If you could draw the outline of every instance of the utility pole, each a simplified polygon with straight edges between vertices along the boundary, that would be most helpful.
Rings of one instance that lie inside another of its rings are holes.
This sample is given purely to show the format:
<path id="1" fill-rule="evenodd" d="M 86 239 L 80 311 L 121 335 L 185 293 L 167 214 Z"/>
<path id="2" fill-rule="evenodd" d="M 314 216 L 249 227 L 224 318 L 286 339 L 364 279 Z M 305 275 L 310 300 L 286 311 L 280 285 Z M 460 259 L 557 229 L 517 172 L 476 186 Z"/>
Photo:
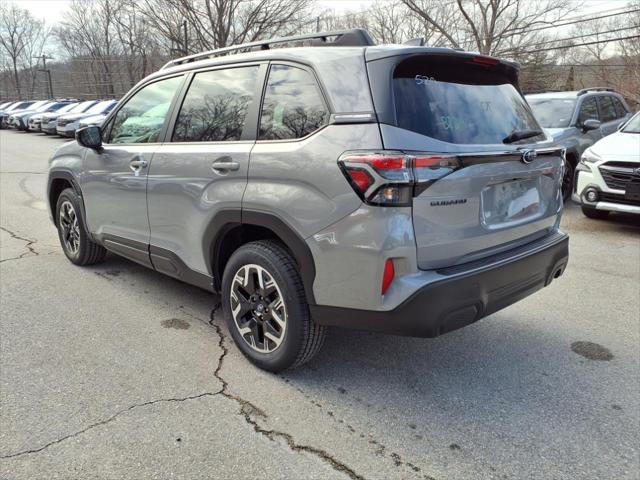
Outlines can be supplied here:
<path id="1" fill-rule="evenodd" d="M 46 73 L 48 78 L 49 96 L 50 99 L 53 99 L 53 94 L 52 81 L 51 72 L 50 70 L 46 68 L 46 60 L 50 60 L 54 58 L 43 53 L 41 57 L 32 57 L 35 58 L 42 59 L 43 64 L 43 68 L 38 70 Z"/>
<path id="2" fill-rule="evenodd" d="M 187 24 L 187 20 L 186 18 L 182 20 L 183 34 L 183 51 L 185 56 L 189 55 L 188 54 L 188 41 Z"/>

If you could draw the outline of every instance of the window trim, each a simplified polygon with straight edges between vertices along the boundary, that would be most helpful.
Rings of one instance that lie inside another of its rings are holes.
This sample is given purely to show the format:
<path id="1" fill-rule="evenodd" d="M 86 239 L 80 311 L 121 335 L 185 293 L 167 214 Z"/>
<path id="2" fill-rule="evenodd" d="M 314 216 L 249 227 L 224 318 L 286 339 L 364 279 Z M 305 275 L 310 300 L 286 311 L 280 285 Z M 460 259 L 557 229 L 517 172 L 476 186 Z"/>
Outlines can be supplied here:
<path id="1" fill-rule="evenodd" d="M 334 112 L 322 87 L 318 77 L 314 69 L 305 64 L 289 61 L 274 60 L 269 62 L 268 68 L 264 79 L 264 83 L 260 100 L 259 108 L 257 114 L 257 120 L 255 133 L 256 143 L 289 143 L 300 142 L 305 140 L 331 125 L 331 117 Z M 269 76 L 272 65 L 282 65 L 303 70 L 310 74 L 314 81 L 315 85 L 329 117 L 325 124 L 303 137 L 297 138 L 268 140 L 259 138 L 260 121 L 264 104 Z"/>
<path id="2" fill-rule="evenodd" d="M 140 85 L 129 92 L 116 106 L 104 120 L 103 125 L 108 125 L 108 131 L 104 131 L 102 135 L 106 134 L 106 138 L 109 138 L 114 124 L 112 121 L 119 112 L 129 101 L 129 100 L 144 88 L 158 82 L 178 77 L 182 77 L 182 82 L 178 87 L 175 92 L 169 107 L 168 114 L 165 118 L 163 126 L 158 136 L 159 141 L 144 143 L 108 143 L 103 140 L 103 146 L 112 147 L 118 147 L 148 145 L 161 145 L 164 141 L 169 120 L 175 107 L 175 103 L 184 86 L 187 75 L 183 71 L 179 73 L 151 79 L 150 81 Z"/>
<path id="3" fill-rule="evenodd" d="M 601 102 L 602 102 L 604 98 L 611 97 L 613 96 L 611 95 L 598 95 L 597 98 L 597 102 L 600 119 L 601 123 L 605 124 L 619 120 L 617 117 L 615 106 L 613 103 L 613 100 L 611 100 L 611 104 L 613 108 L 614 114 L 614 118 L 608 120 L 604 120 L 604 117 L 602 113 L 604 107 L 601 106 Z"/>
<path id="4" fill-rule="evenodd" d="M 257 123 L 261 95 L 260 93 L 264 87 L 268 66 L 268 62 L 264 61 L 255 61 L 251 62 L 247 62 L 227 64 L 204 67 L 186 72 L 186 80 L 179 92 L 178 100 L 170 116 L 170 122 L 164 136 L 164 143 L 183 145 L 214 145 L 235 144 L 252 143 L 256 141 Z M 245 123 L 240 140 L 226 141 L 188 141 L 184 142 L 172 140 L 178 116 L 190 87 L 196 74 L 219 70 L 227 70 L 235 68 L 251 67 L 256 65 L 258 69 L 256 81 L 256 89 L 252 100 L 248 109 Z"/>

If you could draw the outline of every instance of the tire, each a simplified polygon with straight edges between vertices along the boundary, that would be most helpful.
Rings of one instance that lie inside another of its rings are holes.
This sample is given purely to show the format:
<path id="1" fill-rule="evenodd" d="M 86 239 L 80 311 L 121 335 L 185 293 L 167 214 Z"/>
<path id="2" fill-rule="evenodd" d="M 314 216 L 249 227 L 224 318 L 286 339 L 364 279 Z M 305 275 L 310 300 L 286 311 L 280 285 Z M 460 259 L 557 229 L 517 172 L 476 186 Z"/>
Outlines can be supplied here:
<path id="1" fill-rule="evenodd" d="M 320 350 L 326 335 L 326 328 L 315 323 L 311 317 L 305 295 L 303 284 L 294 259 L 281 245 L 273 241 L 256 241 L 244 245 L 234 252 L 226 265 L 222 281 L 222 301 L 223 313 L 229 330 L 237 346 L 250 361 L 260 368 L 272 372 L 277 372 L 301 365 L 308 361 Z M 261 275 L 262 281 L 257 280 Z"/>
<path id="2" fill-rule="evenodd" d="M 56 223 L 60 242 L 64 252 L 68 259 L 73 263 L 77 265 L 84 266 L 99 263 L 105 259 L 107 252 L 105 248 L 91 240 L 87 234 L 86 225 L 82 216 L 81 199 L 71 187 L 63 190 L 58 199 L 56 206 Z"/>
<path id="3" fill-rule="evenodd" d="M 593 208 L 582 206 L 581 208 L 584 215 L 589 218 L 594 219 L 602 219 L 606 218 L 609 214 L 611 212 L 604 210 L 598 210 Z"/>
<path id="4" fill-rule="evenodd" d="M 566 204 L 571 197 L 574 183 L 574 168 L 572 164 L 569 160 L 565 160 L 564 165 L 564 175 L 562 181 L 562 190 L 563 202 Z"/>

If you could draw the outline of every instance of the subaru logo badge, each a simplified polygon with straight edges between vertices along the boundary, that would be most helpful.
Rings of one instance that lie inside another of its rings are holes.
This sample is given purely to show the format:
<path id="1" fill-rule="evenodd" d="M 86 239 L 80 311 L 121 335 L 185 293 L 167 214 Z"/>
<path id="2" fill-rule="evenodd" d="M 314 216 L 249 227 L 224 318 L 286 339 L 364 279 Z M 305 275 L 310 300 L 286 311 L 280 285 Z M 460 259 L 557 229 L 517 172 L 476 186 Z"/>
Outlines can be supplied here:
<path id="1" fill-rule="evenodd" d="M 537 154 L 536 150 L 523 150 L 522 153 L 522 159 L 521 159 L 523 163 L 528 164 L 535 160 L 537 156 Z"/>
<path id="2" fill-rule="evenodd" d="M 636 176 L 640 176 L 640 166 L 638 169 L 637 167 L 634 171 L 634 172 Z"/>

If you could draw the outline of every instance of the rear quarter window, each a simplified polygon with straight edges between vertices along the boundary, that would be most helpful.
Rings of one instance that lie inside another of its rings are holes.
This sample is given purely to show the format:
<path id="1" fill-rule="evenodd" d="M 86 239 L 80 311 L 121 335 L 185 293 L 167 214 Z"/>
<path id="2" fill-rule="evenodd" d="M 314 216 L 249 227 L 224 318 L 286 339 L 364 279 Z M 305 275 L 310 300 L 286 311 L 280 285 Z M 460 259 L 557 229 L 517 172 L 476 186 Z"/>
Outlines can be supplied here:
<path id="1" fill-rule="evenodd" d="M 302 138 L 312 133 L 328 123 L 329 113 L 314 77 L 311 73 L 303 69 L 287 65 L 271 65 L 260 118 L 259 140 L 282 140 Z"/>
<path id="2" fill-rule="evenodd" d="M 617 116 L 614 104 L 611 96 L 603 96 L 598 98 L 598 101 L 600 109 L 600 117 L 602 122 L 608 122 L 616 119 Z"/>

